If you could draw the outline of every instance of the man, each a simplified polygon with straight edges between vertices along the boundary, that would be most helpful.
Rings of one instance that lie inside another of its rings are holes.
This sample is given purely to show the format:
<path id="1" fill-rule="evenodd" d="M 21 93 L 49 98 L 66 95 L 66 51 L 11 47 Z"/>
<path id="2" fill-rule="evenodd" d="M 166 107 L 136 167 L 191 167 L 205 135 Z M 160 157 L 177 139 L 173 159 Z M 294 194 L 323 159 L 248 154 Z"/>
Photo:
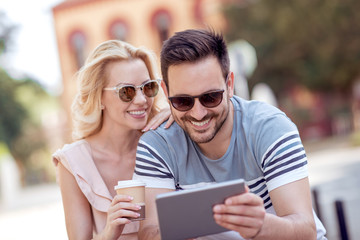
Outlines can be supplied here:
<path id="1" fill-rule="evenodd" d="M 307 158 L 296 127 L 279 109 L 258 101 L 246 101 L 233 95 L 234 81 L 234 74 L 229 71 L 229 58 L 225 42 L 222 36 L 210 31 L 200 30 L 187 30 L 177 33 L 165 42 L 161 54 L 161 68 L 173 116 L 176 121 L 168 130 L 159 128 L 143 135 L 139 142 L 134 177 L 146 182 L 146 211 L 147 220 L 141 223 L 139 235 L 141 239 L 159 239 L 155 201 L 156 194 L 182 189 L 188 189 L 211 183 L 243 178 L 248 186 L 248 192 L 226 199 L 224 204 L 215 205 L 213 209 L 215 221 L 230 231 L 216 235 L 213 239 L 307 239 L 324 239 L 325 230 L 318 218 L 313 214 L 307 168 Z"/>

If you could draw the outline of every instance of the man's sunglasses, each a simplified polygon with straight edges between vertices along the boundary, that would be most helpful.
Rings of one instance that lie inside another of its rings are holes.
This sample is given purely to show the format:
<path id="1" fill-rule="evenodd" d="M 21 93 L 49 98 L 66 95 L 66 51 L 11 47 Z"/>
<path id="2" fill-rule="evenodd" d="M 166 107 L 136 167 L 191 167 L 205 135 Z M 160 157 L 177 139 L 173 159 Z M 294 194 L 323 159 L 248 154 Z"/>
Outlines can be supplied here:
<path id="1" fill-rule="evenodd" d="M 125 102 L 129 102 L 133 100 L 136 95 L 136 91 L 139 87 L 143 93 L 146 97 L 154 97 L 157 95 L 159 88 L 160 83 L 161 79 L 156 79 L 158 80 L 150 80 L 138 86 L 127 84 L 128 85 L 114 86 L 116 87 L 103 88 L 103 90 L 111 90 L 116 92 L 121 100 Z"/>
<path id="2" fill-rule="evenodd" d="M 189 111 L 193 107 L 195 102 L 195 98 L 198 98 L 200 102 L 204 107 L 208 108 L 212 108 L 216 107 L 222 102 L 224 90 L 218 90 L 206 93 L 196 96 L 180 96 L 170 97 L 168 98 L 175 109 L 179 111 Z"/>

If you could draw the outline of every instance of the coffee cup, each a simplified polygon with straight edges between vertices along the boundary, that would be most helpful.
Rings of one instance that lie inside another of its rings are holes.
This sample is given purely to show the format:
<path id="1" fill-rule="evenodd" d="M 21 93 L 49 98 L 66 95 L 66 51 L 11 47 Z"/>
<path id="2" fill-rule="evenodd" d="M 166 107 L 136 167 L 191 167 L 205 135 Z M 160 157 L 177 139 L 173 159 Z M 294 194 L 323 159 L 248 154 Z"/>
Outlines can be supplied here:
<path id="1" fill-rule="evenodd" d="M 118 183 L 114 188 L 117 194 L 126 195 L 133 197 L 133 200 L 130 202 L 141 206 L 141 209 L 137 211 L 140 215 L 138 218 L 130 219 L 134 221 L 139 220 L 144 220 L 145 218 L 145 183 L 141 181 L 137 180 L 125 180 L 123 181 L 118 181 Z"/>

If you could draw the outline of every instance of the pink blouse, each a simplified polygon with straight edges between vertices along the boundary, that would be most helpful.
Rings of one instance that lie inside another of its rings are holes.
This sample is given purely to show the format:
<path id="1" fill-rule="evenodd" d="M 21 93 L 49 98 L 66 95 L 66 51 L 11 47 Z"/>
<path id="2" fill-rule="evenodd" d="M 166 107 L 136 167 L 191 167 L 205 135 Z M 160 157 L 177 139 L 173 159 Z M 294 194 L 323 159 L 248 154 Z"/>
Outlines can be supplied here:
<path id="1" fill-rule="evenodd" d="M 80 140 L 70 144 L 66 144 L 63 148 L 56 151 L 53 155 L 53 161 L 56 167 L 60 161 L 65 168 L 71 172 L 77 181 L 79 187 L 91 205 L 94 222 L 94 236 L 105 228 L 107 215 L 107 211 L 113 198 L 110 193 L 94 163 L 91 153 L 91 149 L 90 146 L 86 140 Z M 131 240 L 138 239 L 137 234 L 139 227 L 139 222 L 134 222 L 126 224 L 119 240 Z"/>

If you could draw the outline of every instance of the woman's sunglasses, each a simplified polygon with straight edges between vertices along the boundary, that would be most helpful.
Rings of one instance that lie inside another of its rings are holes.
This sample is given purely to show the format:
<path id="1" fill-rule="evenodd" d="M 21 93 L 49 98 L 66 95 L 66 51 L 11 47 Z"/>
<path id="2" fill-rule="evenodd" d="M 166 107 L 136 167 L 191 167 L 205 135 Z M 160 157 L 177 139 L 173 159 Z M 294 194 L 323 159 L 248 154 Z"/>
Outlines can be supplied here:
<path id="1" fill-rule="evenodd" d="M 155 80 L 150 80 L 146 82 L 145 82 L 141 85 L 137 86 L 128 84 L 129 85 L 124 85 L 113 87 L 107 88 L 103 88 L 103 90 L 111 90 L 116 92 L 121 100 L 125 102 L 129 102 L 133 100 L 136 95 L 136 91 L 139 87 L 143 93 L 146 97 L 155 97 L 157 94 L 159 89 L 160 81 L 159 79 Z"/>
<path id="2" fill-rule="evenodd" d="M 180 96 L 170 97 L 168 98 L 170 101 L 173 107 L 179 111 L 187 111 L 191 110 L 194 105 L 195 101 L 195 98 L 198 98 L 200 102 L 204 107 L 209 108 L 213 108 L 217 106 L 222 102 L 224 90 L 218 90 L 206 93 L 196 96 Z"/>

